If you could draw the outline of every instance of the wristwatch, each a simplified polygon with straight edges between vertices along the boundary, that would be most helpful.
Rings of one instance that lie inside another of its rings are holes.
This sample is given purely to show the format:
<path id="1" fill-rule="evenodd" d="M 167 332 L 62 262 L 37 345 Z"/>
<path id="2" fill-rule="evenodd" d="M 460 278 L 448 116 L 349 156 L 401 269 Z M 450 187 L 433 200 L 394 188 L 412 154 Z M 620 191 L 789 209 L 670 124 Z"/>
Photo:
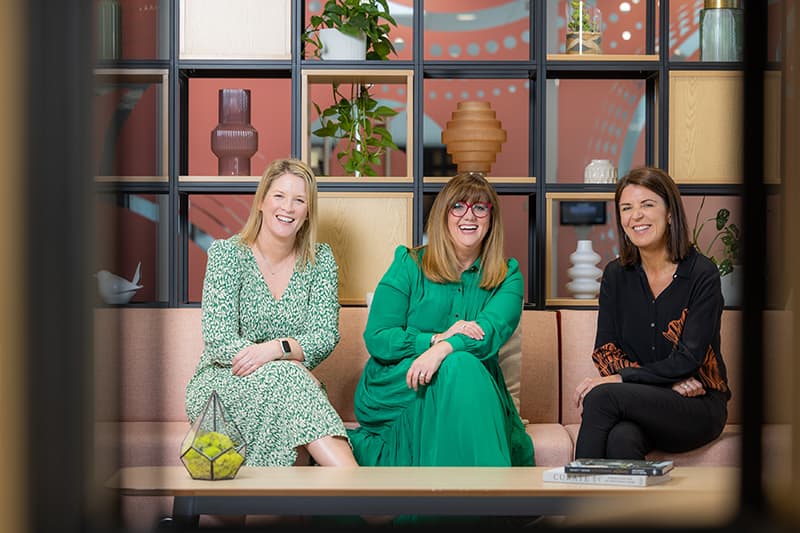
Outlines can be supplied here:
<path id="1" fill-rule="evenodd" d="M 291 346 L 287 339 L 280 339 L 279 343 L 282 351 L 283 353 L 281 357 L 281 359 L 288 359 L 291 355 Z"/>

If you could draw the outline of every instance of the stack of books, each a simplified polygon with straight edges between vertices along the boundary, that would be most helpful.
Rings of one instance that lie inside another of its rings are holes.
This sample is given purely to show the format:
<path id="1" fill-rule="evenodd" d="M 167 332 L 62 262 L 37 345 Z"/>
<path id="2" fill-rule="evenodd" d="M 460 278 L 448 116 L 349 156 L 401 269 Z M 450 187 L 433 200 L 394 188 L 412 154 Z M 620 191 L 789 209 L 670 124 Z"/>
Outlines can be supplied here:
<path id="1" fill-rule="evenodd" d="M 543 474 L 543 481 L 550 482 L 609 485 L 643 487 L 665 482 L 671 479 L 670 472 L 674 466 L 672 460 L 663 460 L 659 461 L 645 460 L 581 459 L 577 459 L 564 466 L 546 470 Z"/>

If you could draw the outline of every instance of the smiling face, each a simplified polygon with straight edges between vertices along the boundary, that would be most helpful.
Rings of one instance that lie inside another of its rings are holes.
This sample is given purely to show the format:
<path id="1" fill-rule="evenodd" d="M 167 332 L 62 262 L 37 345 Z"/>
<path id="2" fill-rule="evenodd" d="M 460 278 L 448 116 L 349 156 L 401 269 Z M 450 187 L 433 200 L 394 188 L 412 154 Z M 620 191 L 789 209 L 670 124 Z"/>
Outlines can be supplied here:
<path id="1" fill-rule="evenodd" d="M 454 214 L 455 203 L 449 208 L 447 223 L 449 232 L 457 254 L 460 257 L 467 257 L 474 256 L 475 259 L 479 255 L 483 241 L 489 230 L 492 218 L 491 207 L 484 217 L 480 217 L 475 216 L 473 209 L 480 211 L 478 207 L 472 208 L 467 208 L 465 212 L 460 215 Z M 463 206 L 472 205 L 472 202 L 467 202 L 463 200 L 456 203 Z M 489 204 L 485 199 L 479 203 Z"/>
<path id="2" fill-rule="evenodd" d="M 663 199 L 655 192 L 640 185 L 631 184 L 625 187 L 621 192 L 618 203 L 621 224 L 625 233 L 633 245 L 644 251 L 656 251 L 667 248 L 668 227 L 670 220 L 670 215 Z"/>
<path id="3" fill-rule="evenodd" d="M 308 201 L 305 179 L 286 172 L 281 176 L 273 180 L 262 202 L 260 210 L 262 215 L 262 222 L 261 231 L 267 231 L 274 237 L 281 240 L 294 239 L 297 233 L 306 221 L 308 216 Z"/>

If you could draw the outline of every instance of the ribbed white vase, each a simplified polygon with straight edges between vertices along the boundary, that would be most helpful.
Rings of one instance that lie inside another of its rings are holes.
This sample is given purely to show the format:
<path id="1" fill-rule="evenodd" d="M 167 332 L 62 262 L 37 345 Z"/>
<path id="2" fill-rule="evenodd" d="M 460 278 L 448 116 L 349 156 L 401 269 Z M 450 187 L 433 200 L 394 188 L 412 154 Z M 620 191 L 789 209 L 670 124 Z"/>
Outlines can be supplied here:
<path id="1" fill-rule="evenodd" d="M 596 298 L 600 288 L 600 283 L 598 279 L 602 274 L 602 270 L 595 266 L 601 260 L 601 256 L 594 251 L 592 247 L 592 240 L 578 240 L 576 250 L 569 256 L 573 266 L 567 270 L 567 273 L 572 280 L 566 286 L 575 299 L 591 299 Z"/>
<path id="2" fill-rule="evenodd" d="M 584 183 L 616 183 L 617 179 L 617 169 L 610 160 L 604 159 L 594 159 L 585 167 L 584 176 Z"/>

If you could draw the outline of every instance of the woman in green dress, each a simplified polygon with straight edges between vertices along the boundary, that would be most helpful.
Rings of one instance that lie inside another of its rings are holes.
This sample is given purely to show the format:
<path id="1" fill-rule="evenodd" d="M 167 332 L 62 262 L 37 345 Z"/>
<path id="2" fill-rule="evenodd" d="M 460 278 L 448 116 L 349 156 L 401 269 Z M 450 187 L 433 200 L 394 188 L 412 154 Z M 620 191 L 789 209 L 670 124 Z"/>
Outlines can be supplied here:
<path id="1" fill-rule="evenodd" d="M 246 464 L 253 466 L 290 466 L 298 460 L 298 449 L 304 448 L 320 465 L 357 466 L 341 419 L 329 402 L 324 390 L 310 372 L 331 353 L 339 340 L 338 270 L 329 245 L 316 242 L 317 190 L 315 178 L 310 168 L 299 160 L 275 160 L 266 170 L 257 189 L 248 220 L 240 233 L 228 239 L 215 240 L 209 249 L 202 298 L 202 326 L 204 349 L 186 391 L 186 411 L 191 422 L 197 418 L 213 390 L 217 391 L 223 404 L 247 443 Z"/>
<path id="2" fill-rule="evenodd" d="M 503 229 L 498 196 L 481 174 L 471 173 L 452 177 L 434 201 L 427 226 L 428 244 L 412 249 L 398 246 L 393 262 L 377 286 L 363 338 L 370 355 L 356 390 L 355 411 L 360 427 L 348 431 L 357 461 L 363 466 L 533 466 L 533 446 L 506 387 L 497 357 L 499 349 L 511 336 L 520 320 L 524 283 L 516 259 L 503 257 Z"/>

